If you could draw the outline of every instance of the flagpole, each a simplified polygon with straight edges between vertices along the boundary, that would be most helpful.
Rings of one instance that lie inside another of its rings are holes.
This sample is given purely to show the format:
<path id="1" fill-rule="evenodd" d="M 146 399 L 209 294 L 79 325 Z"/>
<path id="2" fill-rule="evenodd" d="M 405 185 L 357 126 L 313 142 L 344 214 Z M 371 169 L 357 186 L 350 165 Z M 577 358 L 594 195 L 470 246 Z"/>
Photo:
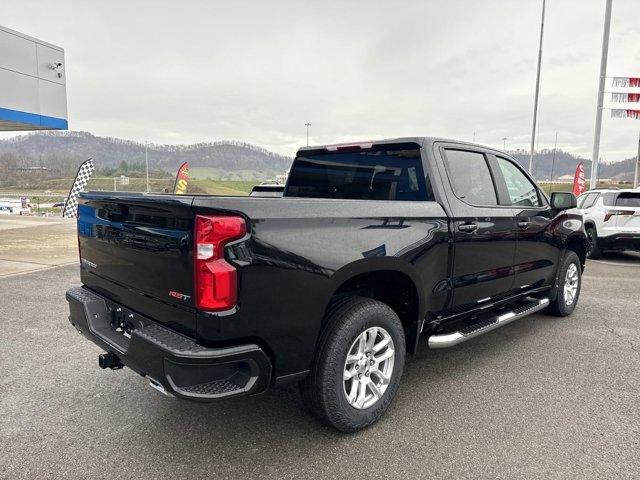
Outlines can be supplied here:
<path id="1" fill-rule="evenodd" d="M 592 159 L 590 185 L 590 189 L 597 188 L 599 152 L 600 148 L 600 140 L 602 121 L 602 115 L 606 74 L 610 31 L 610 27 L 612 4 L 612 0 L 607 0 L 606 3 L 604 25 L 601 60 L 597 103 L 594 140 Z"/>
<path id="2" fill-rule="evenodd" d="M 545 14 L 546 0 L 543 0 L 542 11 L 539 45 L 535 91 L 532 133 L 529 166 L 528 171 L 531 176 L 533 173 L 533 160 L 535 145 L 535 141 L 537 122 L 539 95 L 541 65 L 543 41 L 544 24 Z"/>

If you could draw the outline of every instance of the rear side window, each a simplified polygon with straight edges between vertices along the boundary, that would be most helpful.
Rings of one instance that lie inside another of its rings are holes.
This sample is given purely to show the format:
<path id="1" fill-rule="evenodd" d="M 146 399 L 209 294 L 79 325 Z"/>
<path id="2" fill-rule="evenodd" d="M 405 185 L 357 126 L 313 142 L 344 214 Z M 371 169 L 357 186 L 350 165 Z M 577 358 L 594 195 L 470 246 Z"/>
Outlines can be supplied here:
<path id="1" fill-rule="evenodd" d="M 468 151 L 449 149 L 445 149 L 445 162 L 449 179 L 453 190 L 457 197 L 472 205 L 485 206 L 497 205 L 497 197 L 495 188 L 485 156 L 481 153 Z"/>
<path id="2" fill-rule="evenodd" d="M 616 206 L 628 207 L 635 208 L 640 208 L 640 193 L 628 192 L 623 192 L 618 195 L 616 202 Z"/>
<path id="3" fill-rule="evenodd" d="M 290 197 L 330 198 L 335 199 L 394 200 L 410 201 L 425 200 L 432 197 L 427 190 L 419 147 L 412 143 L 410 148 L 386 145 L 363 151 L 345 152 L 320 152 L 316 151 L 304 152 L 295 159 L 288 181 L 285 196 Z"/>
<path id="4" fill-rule="evenodd" d="M 497 157 L 498 164 L 506 184 L 509 197 L 512 205 L 522 206 L 537 207 L 541 206 L 536 186 L 531 182 L 517 166 L 510 161 L 500 157 Z"/>
<path id="5" fill-rule="evenodd" d="M 603 198 L 603 204 L 606 206 L 615 206 L 616 203 L 617 193 L 608 192 L 602 194 Z"/>

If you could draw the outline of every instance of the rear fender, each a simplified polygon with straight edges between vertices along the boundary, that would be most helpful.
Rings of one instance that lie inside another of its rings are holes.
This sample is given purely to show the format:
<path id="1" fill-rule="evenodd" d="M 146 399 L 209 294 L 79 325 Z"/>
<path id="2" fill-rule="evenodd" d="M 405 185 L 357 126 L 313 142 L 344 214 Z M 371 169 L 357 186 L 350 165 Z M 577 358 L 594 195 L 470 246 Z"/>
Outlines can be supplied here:
<path id="1" fill-rule="evenodd" d="M 329 305 L 332 299 L 343 285 L 359 276 L 381 272 L 398 273 L 407 277 L 413 284 L 417 297 L 417 315 L 413 318 L 404 318 L 406 346 L 407 351 L 413 354 L 416 350 L 420 333 L 426 313 L 426 302 L 424 294 L 420 286 L 424 284 L 416 270 L 411 264 L 398 258 L 382 257 L 378 258 L 370 258 L 358 260 L 347 265 L 339 270 L 332 276 L 331 287 L 324 304 Z"/>
<path id="2" fill-rule="evenodd" d="M 344 266 L 334 273 L 331 278 L 331 286 L 329 294 L 327 295 L 325 304 L 328 304 L 331 298 L 340 287 L 348 281 L 359 275 L 381 271 L 392 271 L 404 274 L 410 278 L 416 288 L 419 301 L 418 318 L 424 318 L 426 311 L 426 306 L 425 297 L 420 287 L 422 280 L 415 268 L 409 263 L 399 258 L 391 257 L 380 257 L 376 258 L 370 258 L 360 259 Z"/>

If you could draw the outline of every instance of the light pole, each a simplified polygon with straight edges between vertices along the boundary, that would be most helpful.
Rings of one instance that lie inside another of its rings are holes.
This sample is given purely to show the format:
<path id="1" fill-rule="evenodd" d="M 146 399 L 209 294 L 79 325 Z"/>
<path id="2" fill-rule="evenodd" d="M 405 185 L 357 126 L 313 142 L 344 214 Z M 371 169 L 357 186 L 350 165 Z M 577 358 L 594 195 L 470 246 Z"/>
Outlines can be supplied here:
<path id="1" fill-rule="evenodd" d="M 543 40 L 544 24 L 545 14 L 546 0 L 543 0 L 539 46 L 536 81 L 534 100 L 534 104 L 533 121 L 530 153 L 529 166 L 529 174 L 533 175 L 533 160 L 535 145 L 535 137 L 536 133 L 538 109 L 539 95 L 541 64 Z"/>
<path id="2" fill-rule="evenodd" d="M 145 153 L 146 173 L 146 192 L 149 193 L 149 173 L 148 154 L 148 141 L 145 141 Z"/>
<path id="3" fill-rule="evenodd" d="M 309 146 L 309 128 L 312 124 L 308 122 L 305 123 L 306 129 L 306 145 Z"/>
<path id="4" fill-rule="evenodd" d="M 597 189 L 598 167 L 601 129 L 602 121 L 602 116 L 604 93 L 604 87 L 606 75 L 610 29 L 611 14 L 612 6 L 612 0 L 607 0 L 606 3 L 604 25 L 600 71 L 596 113 L 594 140 L 592 159 L 590 185 L 590 189 Z"/>
<path id="5" fill-rule="evenodd" d="M 502 138 L 503 142 L 503 151 L 506 151 L 506 141 L 508 138 L 509 137 L 504 137 Z"/>
<path id="6" fill-rule="evenodd" d="M 552 188 L 553 182 L 554 167 L 556 158 L 557 146 L 558 133 L 556 130 L 555 138 L 553 154 L 550 178 L 550 189 Z"/>

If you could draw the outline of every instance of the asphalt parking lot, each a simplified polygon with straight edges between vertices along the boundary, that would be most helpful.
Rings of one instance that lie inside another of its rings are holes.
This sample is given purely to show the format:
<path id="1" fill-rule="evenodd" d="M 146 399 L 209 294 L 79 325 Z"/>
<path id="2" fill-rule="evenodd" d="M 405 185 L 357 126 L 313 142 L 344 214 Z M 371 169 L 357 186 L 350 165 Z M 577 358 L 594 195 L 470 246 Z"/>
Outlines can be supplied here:
<path id="1" fill-rule="evenodd" d="M 78 335 L 67 321 L 66 288 L 79 282 L 77 265 L 64 266 L 0 279 L 0 301 L 3 329 L 0 345 L 0 477 L 5 478 L 375 478 L 638 478 L 640 474 L 640 255 L 620 255 L 588 263 L 579 305 L 572 317 L 561 319 L 536 314 L 450 350 L 430 351 L 425 347 L 408 363 L 399 394 L 385 418 L 373 428 L 347 437 L 317 423 L 303 408 L 295 387 L 273 391 L 261 396 L 208 404 L 195 404 L 162 396 L 132 371 L 103 371 L 96 366 L 99 349 Z"/>

